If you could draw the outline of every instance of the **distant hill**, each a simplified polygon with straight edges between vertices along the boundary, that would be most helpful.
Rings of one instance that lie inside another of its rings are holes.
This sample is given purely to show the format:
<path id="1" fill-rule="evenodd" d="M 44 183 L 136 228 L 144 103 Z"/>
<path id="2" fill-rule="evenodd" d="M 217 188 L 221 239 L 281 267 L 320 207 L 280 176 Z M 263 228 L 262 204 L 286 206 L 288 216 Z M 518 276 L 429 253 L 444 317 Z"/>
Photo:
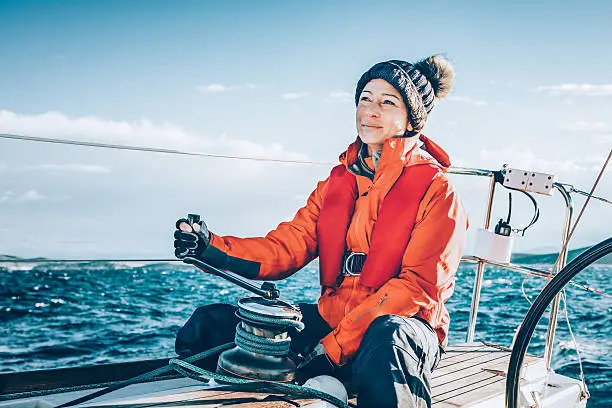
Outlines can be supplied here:
<path id="1" fill-rule="evenodd" d="M 558 253 L 539 254 L 534 254 L 516 253 L 512 255 L 511 262 L 518 264 L 553 264 L 556 260 L 558 256 Z M 582 247 L 584 248 L 573 249 L 568 252 L 568 262 L 570 261 L 589 248 L 590 247 Z M 605 256 L 598 261 L 597 264 L 612 264 L 612 254 L 608 254 L 610 255 Z"/>
<path id="2" fill-rule="evenodd" d="M 4 255 L 0 254 L 0 261 L 37 261 L 46 259 L 42 257 L 32 258 L 22 258 L 15 256 L 8 255 Z"/>
<path id="3" fill-rule="evenodd" d="M 552 264 L 557 260 L 558 253 L 537 254 L 525 253 L 516 253 L 512 255 L 511 262 L 518 264 Z M 44 260 L 47 259 L 42 257 L 32 258 L 21 258 L 16 256 L 6 255 L 0 255 L 0 261 L 37 261 Z M 584 248 L 573 249 L 568 252 L 568 262 L 589 248 L 590 247 L 582 247 Z M 612 265 L 612 253 L 600 259 L 596 264 L 605 264 Z"/>

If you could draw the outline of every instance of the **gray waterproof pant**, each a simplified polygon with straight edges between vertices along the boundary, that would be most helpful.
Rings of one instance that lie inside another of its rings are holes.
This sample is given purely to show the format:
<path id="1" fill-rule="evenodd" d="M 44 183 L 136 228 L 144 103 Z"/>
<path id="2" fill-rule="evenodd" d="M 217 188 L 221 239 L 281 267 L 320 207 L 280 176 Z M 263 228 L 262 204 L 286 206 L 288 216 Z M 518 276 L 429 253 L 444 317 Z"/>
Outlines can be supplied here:
<path id="1" fill-rule="evenodd" d="M 336 376 L 347 385 L 350 392 L 357 394 L 357 403 L 360 408 L 431 407 L 431 373 L 440 360 L 441 352 L 436 334 L 426 321 L 418 318 L 409 318 L 393 315 L 380 316 L 373 321 L 365 333 L 357 353 L 351 361 L 337 370 Z M 194 354 L 233 340 L 238 320 L 234 313 L 236 308 L 230 305 L 216 304 L 198 308 L 177 335 L 176 344 L 176 353 L 183 357 Z M 291 348 L 294 353 L 308 354 L 331 329 L 318 313 L 316 304 L 299 304 L 306 327 L 303 331 L 290 333 L 292 340 Z"/>

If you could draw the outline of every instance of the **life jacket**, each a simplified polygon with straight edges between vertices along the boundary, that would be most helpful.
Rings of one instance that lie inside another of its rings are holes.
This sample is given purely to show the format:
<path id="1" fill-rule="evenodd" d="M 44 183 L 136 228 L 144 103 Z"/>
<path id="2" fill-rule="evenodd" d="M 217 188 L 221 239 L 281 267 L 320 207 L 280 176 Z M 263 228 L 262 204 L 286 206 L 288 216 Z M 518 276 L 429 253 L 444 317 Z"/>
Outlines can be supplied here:
<path id="1" fill-rule="evenodd" d="M 440 167 L 433 164 L 419 164 L 406 167 L 382 202 L 372 234 L 368 254 L 360 274 L 359 283 L 375 290 L 399 273 L 402 259 L 414 226 L 420 202 L 435 176 L 442 171 Z M 346 236 L 354 211 L 358 193 L 356 176 L 348 171 L 343 163 L 332 169 L 317 223 L 317 236 L 319 251 L 319 261 L 320 283 L 322 287 L 336 287 L 339 282 L 346 245 Z M 446 153 L 430 140 L 422 136 L 423 147 L 435 157 L 442 166 L 448 167 L 450 162 Z"/>

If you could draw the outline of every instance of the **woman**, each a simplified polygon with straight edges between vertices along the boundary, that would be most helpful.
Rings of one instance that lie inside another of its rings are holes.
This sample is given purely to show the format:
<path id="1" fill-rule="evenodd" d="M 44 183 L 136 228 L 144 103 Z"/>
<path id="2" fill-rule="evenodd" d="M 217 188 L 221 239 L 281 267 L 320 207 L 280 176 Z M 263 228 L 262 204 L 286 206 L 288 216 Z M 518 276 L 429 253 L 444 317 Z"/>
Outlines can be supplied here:
<path id="1" fill-rule="evenodd" d="M 302 379 L 321 374 L 333 374 L 349 380 L 357 393 L 359 407 L 431 406 L 430 383 L 431 372 L 440 358 L 440 345 L 445 345 L 450 317 L 444 303 L 453 292 L 455 275 L 464 246 L 468 223 L 464 208 L 444 172 L 451 162 L 443 150 L 420 133 L 436 100 L 445 96 L 452 86 L 453 68 L 443 57 L 436 55 L 413 64 L 395 60 L 378 63 L 363 74 L 356 87 L 356 122 L 358 137 L 340 157 L 341 164 L 333 168 L 328 179 L 321 181 L 292 221 L 282 223 L 264 237 L 254 238 L 223 237 L 210 233 L 204 224 L 191 226 L 184 220 L 177 221 L 175 248 L 177 257 L 194 256 L 214 266 L 231 270 L 250 279 L 273 280 L 288 277 L 319 255 L 322 294 L 317 305 L 300 304 L 306 329 L 291 336 L 294 351 L 308 356 L 299 368 L 298 377 Z M 209 305 L 198 309 L 177 336 L 177 352 L 182 355 L 192 354 L 233 339 L 233 332 L 236 322 L 231 305 Z"/>

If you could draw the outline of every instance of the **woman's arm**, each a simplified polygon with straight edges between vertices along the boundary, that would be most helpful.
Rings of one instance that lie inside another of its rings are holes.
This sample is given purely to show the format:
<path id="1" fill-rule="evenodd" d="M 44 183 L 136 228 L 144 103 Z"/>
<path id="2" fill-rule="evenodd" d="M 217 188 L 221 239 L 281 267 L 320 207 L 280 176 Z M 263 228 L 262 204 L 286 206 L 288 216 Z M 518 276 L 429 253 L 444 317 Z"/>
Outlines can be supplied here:
<path id="1" fill-rule="evenodd" d="M 456 193 L 444 176 L 441 181 L 430 187 L 435 189 L 433 196 L 425 206 L 425 214 L 419 223 L 415 226 L 403 257 L 401 271 L 398 277 L 389 280 L 342 319 L 339 324 L 322 342 L 330 358 L 337 364 L 344 364 L 356 353 L 365 332 L 374 319 L 382 315 L 395 314 L 409 317 L 413 316 L 422 309 L 430 309 L 443 302 L 450 296 L 455 276 L 465 244 L 466 231 L 468 226 L 466 213 Z"/>
<path id="2" fill-rule="evenodd" d="M 301 268 L 317 256 L 318 249 L 317 245 L 316 226 L 320 211 L 323 197 L 328 180 L 318 182 L 316 189 L 310 195 L 305 206 L 299 209 L 292 221 L 282 223 L 264 237 L 244 238 L 211 234 L 211 242 L 204 252 L 202 260 L 216 267 L 233 271 L 249 279 L 274 280 L 286 278 Z"/>

